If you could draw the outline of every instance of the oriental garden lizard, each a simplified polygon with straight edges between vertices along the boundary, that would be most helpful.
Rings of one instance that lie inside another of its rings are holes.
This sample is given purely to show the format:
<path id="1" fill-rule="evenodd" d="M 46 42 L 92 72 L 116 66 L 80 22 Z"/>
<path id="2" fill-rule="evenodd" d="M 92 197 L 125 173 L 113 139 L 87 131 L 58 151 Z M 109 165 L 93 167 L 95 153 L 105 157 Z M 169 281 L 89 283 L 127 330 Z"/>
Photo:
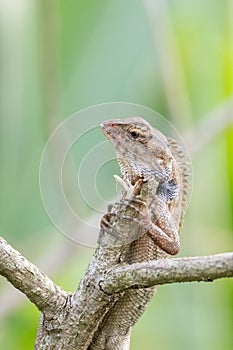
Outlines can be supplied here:
<path id="1" fill-rule="evenodd" d="M 109 236 L 128 239 L 128 244 L 121 259 L 120 264 L 129 264 L 156 259 L 166 258 L 179 252 L 179 231 L 182 223 L 184 211 L 186 206 L 189 170 L 189 164 L 184 150 L 173 140 L 166 137 L 143 119 L 138 117 L 110 120 L 103 123 L 102 128 L 104 133 L 114 147 L 122 173 L 123 179 L 116 177 L 117 181 L 123 189 L 123 194 L 117 210 L 116 205 L 103 218 L 101 223 L 102 229 L 99 239 L 99 244 L 103 246 L 109 244 Z M 119 295 L 113 302 L 100 323 L 88 348 L 90 350 L 128 350 L 130 345 L 130 336 L 132 327 L 143 313 L 149 301 L 155 292 L 156 287 L 127 290 Z M 118 221 L 117 229 L 114 225 L 117 215 Z M 119 227 L 119 220 L 122 224 L 122 231 Z M 127 233 L 123 232 L 127 226 Z"/>

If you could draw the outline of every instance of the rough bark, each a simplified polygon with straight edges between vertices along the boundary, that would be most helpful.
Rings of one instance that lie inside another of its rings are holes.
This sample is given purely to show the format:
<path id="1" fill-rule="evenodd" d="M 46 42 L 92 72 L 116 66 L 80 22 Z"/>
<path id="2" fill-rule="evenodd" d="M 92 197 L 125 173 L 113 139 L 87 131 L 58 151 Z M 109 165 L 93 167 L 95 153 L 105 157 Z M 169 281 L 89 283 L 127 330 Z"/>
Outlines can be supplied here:
<path id="1" fill-rule="evenodd" d="M 87 271 L 76 292 L 72 295 L 64 291 L 53 283 L 50 279 L 12 247 L 2 238 L 0 238 L 0 274 L 5 277 L 13 285 L 27 296 L 43 314 L 43 318 L 41 322 L 41 332 L 39 332 L 36 349 L 87 349 L 96 328 L 119 293 L 130 288 L 142 288 L 168 283 L 199 281 L 209 282 L 219 278 L 233 277 L 233 253 L 227 253 L 209 256 L 199 257 L 164 259 L 155 261 L 135 263 L 127 266 L 116 265 L 123 253 L 122 247 L 112 249 L 99 247 L 96 251 Z"/>

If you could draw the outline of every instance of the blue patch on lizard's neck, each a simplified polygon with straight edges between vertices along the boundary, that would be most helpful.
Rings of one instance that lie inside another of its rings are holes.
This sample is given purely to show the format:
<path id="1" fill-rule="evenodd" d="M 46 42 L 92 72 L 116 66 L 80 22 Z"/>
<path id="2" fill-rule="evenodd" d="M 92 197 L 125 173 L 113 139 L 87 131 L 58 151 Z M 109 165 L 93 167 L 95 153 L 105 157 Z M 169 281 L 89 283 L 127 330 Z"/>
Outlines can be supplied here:
<path id="1" fill-rule="evenodd" d="M 159 195 L 163 196 L 167 199 L 171 201 L 171 200 L 175 199 L 178 195 L 179 190 L 179 186 L 173 181 L 175 180 L 169 180 L 169 181 L 162 183 L 160 183 L 157 189 L 156 194 Z"/>

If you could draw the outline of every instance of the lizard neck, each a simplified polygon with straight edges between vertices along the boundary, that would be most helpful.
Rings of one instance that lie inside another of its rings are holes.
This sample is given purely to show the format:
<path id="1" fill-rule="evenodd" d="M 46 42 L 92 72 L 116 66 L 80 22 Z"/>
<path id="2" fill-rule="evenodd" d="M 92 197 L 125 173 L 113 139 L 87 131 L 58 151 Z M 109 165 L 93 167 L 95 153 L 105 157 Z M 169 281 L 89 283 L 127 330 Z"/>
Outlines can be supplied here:
<path id="1" fill-rule="evenodd" d="M 141 177 L 143 179 L 144 177 L 140 169 L 137 169 L 137 166 L 133 164 L 133 165 L 130 164 L 121 158 L 118 158 L 118 160 L 120 167 L 121 173 L 123 177 L 123 179 L 126 179 L 130 181 L 133 186 Z"/>
<path id="2" fill-rule="evenodd" d="M 141 179 L 145 182 L 157 181 L 162 183 L 163 182 L 167 182 L 170 177 L 171 173 L 171 169 L 170 168 L 164 169 L 165 170 L 161 171 L 158 169 L 151 167 L 151 165 L 145 166 L 141 166 L 141 164 L 139 163 L 133 162 L 129 162 L 119 157 L 118 156 L 118 160 L 123 178 L 129 180 L 134 185 L 137 180 Z"/>

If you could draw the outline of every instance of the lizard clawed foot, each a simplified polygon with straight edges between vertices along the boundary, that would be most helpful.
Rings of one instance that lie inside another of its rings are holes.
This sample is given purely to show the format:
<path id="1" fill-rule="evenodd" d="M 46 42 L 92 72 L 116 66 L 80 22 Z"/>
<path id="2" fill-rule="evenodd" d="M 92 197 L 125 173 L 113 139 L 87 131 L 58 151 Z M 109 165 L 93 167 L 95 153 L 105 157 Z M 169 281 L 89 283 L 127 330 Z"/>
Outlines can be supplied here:
<path id="1" fill-rule="evenodd" d="M 146 207 L 146 203 L 143 201 L 139 199 L 135 198 L 131 199 L 123 199 L 118 202 L 115 203 L 115 207 L 118 207 L 118 209 L 127 207 L 133 209 L 131 210 L 135 210 L 136 213 L 140 213 L 141 211 L 141 207 Z"/>
<path id="2" fill-rule="evenodd" d="M 140 191 L 143 181 L 142 179 L 138 179 L 133 186 L 129 179 L 124 179 L 124 180 L 117 175 L 113 175 L 116 182 L 122 189 L 123 191 L 123 198 L 127 200 L 132 200 Z"/>
<path id="3" fill-rule="evenodd" d="M 116 215 L 111 213 L 106 213 L 101 219 L 100 223 L 100 227 L 103 229 L 109 228 L 111 226 L 110 222 L 111 218 L 112 217 Z"/>
<path id="4" fill-rule="evenodd" d="M 122 189 L 123 191 L 124 198 L 130 200 L 133 198 L 134 188 L 134 187 L 128 179 L 124 180 L 117 175 L 113 175 L 116 182 Z"/>

